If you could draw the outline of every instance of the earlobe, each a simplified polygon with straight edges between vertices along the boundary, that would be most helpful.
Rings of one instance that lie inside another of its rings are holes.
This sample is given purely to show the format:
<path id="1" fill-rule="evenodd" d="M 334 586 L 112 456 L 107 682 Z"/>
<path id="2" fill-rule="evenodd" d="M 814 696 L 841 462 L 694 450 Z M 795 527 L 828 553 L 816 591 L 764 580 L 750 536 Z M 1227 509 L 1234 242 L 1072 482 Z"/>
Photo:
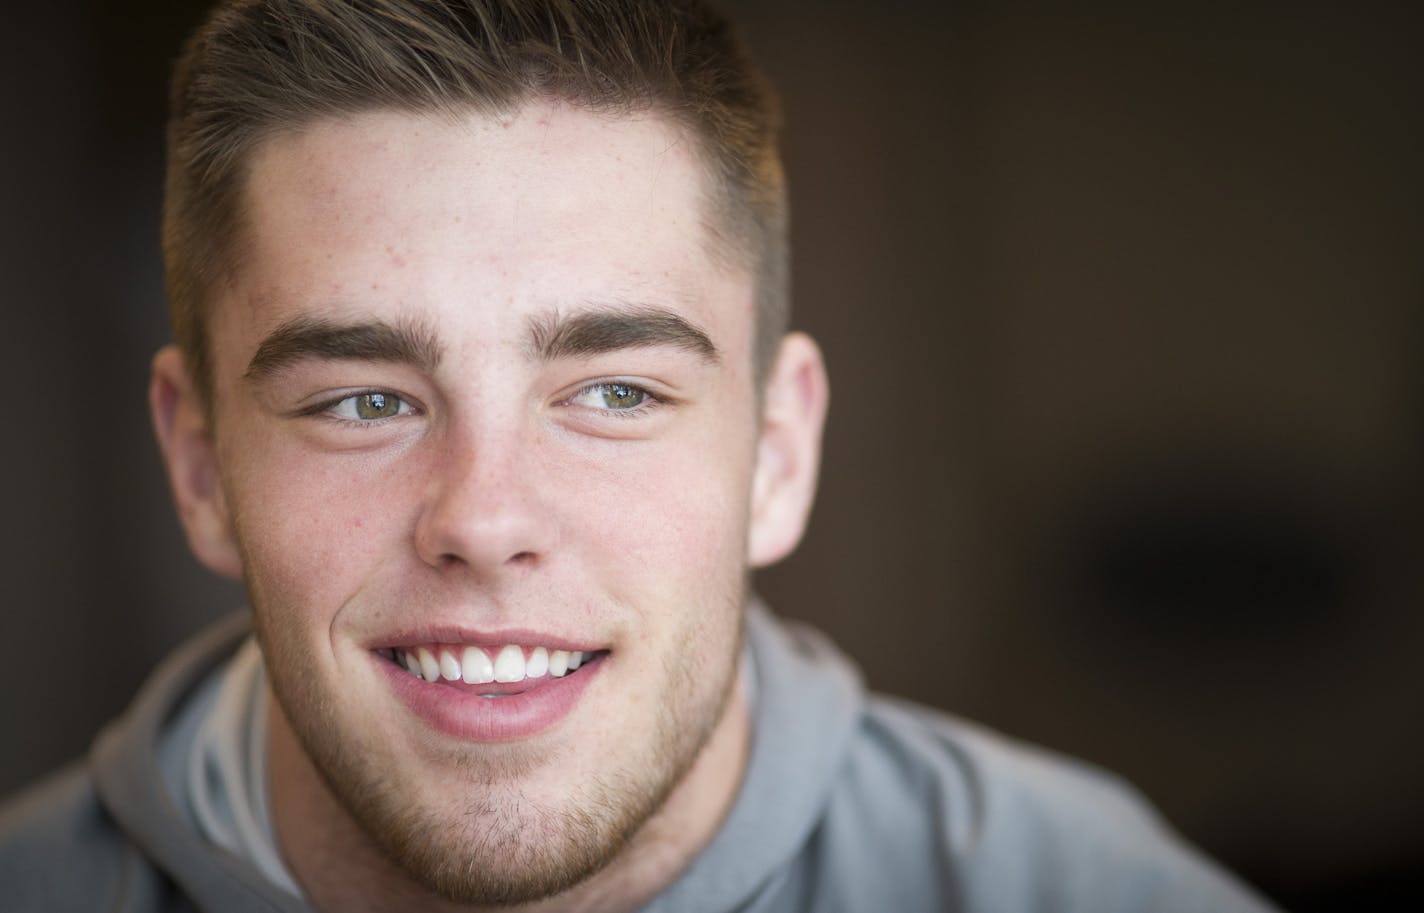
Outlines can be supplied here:
<path id="1" fill-rule="evenodd" d="M 179 516 L 194 554 L 206 566 L 217 573 L 235 579 L 241 576 L 241 562 L 218 474 L 216 457 L 205 411 L 178 349 L 171 345 L 159 350 L 153 361 L 149 392 L 149 402 L 157 440 L 164 460 Z"/>
<path id="2" fill-rule="evenodd" d="M 821 439 L 829 397 L 828 382 L 820 350 L 811 338 L 798 332 L 784 337 L 767 381 L 755 473 L 753 480 L 748 560 L 752 567 L 762 567 L 781 560 L 800 542 L 812 504 L 819 470 Z"/>

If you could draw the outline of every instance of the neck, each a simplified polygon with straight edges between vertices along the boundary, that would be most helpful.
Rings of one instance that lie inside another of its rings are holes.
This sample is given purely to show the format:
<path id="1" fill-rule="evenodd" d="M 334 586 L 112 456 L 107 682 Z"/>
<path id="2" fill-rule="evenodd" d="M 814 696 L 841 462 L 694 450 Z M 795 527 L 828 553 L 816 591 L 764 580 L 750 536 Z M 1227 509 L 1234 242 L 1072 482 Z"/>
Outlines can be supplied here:
<path id="1" fill-rule="evenodd" d="M 427 913 L 473 909 L 436 896 L 390 860 L 329 791 L 269 690 L 268 737 L 269 790 L 277 841 L 286 863 L 312 906 L 323 913 L 373 911 L 418 907 Z M 518 908 L 525 913 L 621 913 L 637 909 L 675 879 L 715 835 L 735 799 L 746 764 L 750 740 L 750 716 L 743 679 L 739 673 L 723 714 L 695 761 L 661 807 L 639 829 L 610 864 L 567 892 Z"/>

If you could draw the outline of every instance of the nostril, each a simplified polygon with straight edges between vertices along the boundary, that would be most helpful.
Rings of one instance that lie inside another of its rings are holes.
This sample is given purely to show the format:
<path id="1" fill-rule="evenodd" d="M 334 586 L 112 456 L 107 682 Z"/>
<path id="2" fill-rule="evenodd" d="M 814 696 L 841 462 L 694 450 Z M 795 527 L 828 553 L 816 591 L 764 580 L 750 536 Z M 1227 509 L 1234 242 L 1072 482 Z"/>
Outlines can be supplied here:
<path id="1" fill-rule="evenodd" d="M 522 551 L 510 557 L 509 563 L 514 564 L 530 564 L 534 562 L 536 558 L 535 553 L 530 551 Z"/>

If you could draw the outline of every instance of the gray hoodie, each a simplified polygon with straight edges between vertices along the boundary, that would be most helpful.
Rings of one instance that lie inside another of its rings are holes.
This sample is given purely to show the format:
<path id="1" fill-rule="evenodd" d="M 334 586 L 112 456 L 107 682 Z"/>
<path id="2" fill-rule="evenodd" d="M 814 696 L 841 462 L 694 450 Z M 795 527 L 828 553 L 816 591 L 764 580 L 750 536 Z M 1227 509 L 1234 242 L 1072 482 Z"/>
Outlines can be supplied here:
<path id="1" fill-rule="evenodd" d="M 865 694 L 852 665 L 819 633 L 779 621 L 754 607 L 748 619 L 748 639 L 756 677 L 753 747 L 742 791 L 714 841 L 645 910 L 660 913 L 939 911 L 1129 913 L 1248 913 L 1272 908 L 1176 837 L 1130 788 L 1106 774 L 1019 744 L 966 722 L 905 702 Z M 7 911 L 300 911 L 306 907 L 265 880 L 250 863 L 200 838 L 160 772 L 159 745 L 165 727 L 246 636 L 246 618 L 237 616 L 193 639 L 160 666 L 124 716 L 101 733 L 85 765 L 64 771 L 0 809 L 0 903 Z"/>

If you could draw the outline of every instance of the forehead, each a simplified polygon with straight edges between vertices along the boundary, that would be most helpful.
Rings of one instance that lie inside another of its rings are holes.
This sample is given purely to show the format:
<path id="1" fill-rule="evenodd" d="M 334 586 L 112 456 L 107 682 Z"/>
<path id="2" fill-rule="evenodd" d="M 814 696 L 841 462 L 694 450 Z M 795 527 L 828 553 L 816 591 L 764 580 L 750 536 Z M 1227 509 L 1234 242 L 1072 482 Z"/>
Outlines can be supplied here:
<path id="1" fill-rule="evenodd" d="M 677 309 L 721 336 L 720 346 L 731 355 L 751 333 L 751 277 L 714 254 L 708 225 L 707 178 L 694 140 L 655 115 L 607 115 L 556 103 L 533 103 L 506 115 L 419 115 L 381 111 L 323 121 L 268 140 L 254 154 L 244 197 L 244 243 L 230 291 L 213 316 L 214 343 L 225 348 L 234 336 L 250 338 L 293 316 L 291 309 L 365 311 L 369 317 L 405 312 L 443 324 L 445 317 L 527 318 L 530 314 L 576 309 L 598 300 L 646 303 Z"/>

